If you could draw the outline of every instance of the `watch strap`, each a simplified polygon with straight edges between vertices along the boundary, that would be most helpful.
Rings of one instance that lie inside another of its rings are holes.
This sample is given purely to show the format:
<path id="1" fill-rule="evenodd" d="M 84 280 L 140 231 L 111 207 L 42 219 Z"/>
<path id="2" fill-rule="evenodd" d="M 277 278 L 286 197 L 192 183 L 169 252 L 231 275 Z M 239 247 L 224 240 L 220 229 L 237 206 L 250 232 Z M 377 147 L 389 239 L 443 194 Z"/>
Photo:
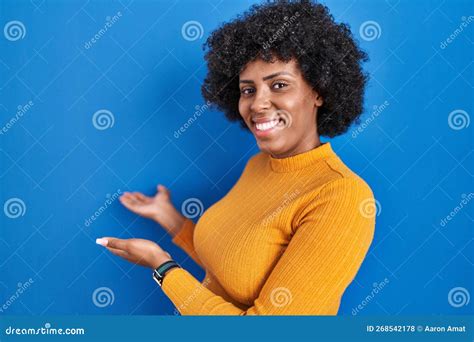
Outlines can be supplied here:
<path id="1" fill-rule="evenodd" d="M 173 268 L 180 267 L 181 267 L 177 262 L 173 260 L 170 260 L 165 262 L 156 268 L 153 273 L 153 277 L 160 287 L 162 286 L 163 280 L 166 273 L 168 271 Z"/>

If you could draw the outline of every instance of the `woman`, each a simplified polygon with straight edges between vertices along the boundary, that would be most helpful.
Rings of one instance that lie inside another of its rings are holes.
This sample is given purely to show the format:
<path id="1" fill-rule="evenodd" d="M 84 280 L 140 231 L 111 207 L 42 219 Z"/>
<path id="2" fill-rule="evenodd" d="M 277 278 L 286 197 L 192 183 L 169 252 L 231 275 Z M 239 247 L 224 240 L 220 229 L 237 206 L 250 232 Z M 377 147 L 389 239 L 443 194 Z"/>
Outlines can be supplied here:
<path id="1" fill-rule="evenodd" d="M 208 209 L 196 224 L 182 216 L 171 204 L 169 191 L 159 184 L 157 193 L 152 199 L 140 193 L 125 193 L 120 201 L 131 211 L 154 220 L 164 227 L 178 245 L 206 270 L 206 277 L 202 283 L 174 262 L 170 255 L 153 242 L 140 239 L 124 240 L 106 237 L 96 241 L 113 253 L 135 263 L 157 270 L 155 277 L 182 315 L 336 315 L 342 295 L 355 276 L 367 252 L 373 238 L 375 222 L 373 194 L 368 185 L 345 165 L 332 149 L 330 143 L 321 143 L 320 136 L 334 137 L 343 133 L 361 115 L 366 78 L 360 66 L 367 56 L 356 45 L 348 27 L 334 22 L 326 7 L 307 1 L 279 1 L 253 7 L 241 16 L 212 33 L 207 42 L 208 74 L 202 88 L 204 98 L 212 103 L 231 120 L 238 121 L 254 135 L 261 151 L 249 160 L 239 180 L 227 195 Z"/>

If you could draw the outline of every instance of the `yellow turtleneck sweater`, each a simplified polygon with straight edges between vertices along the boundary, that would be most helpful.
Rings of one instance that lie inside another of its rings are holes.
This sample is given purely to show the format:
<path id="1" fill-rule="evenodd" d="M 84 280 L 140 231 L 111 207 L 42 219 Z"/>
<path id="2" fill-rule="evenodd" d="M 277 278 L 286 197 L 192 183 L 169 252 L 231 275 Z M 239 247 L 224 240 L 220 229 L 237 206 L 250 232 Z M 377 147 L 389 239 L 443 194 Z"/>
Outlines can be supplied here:
<path id="1" fill-rule="evenodd" d="M 190 220 L 186 220 L 173 242 L 185 251 L 206 270 L 206 278 L 201 282 L 184 269 L 176 268 L 169 271 L 163 281 L 163 290 L 182 315 L 337 315 L 342 295 L 357 273 L 373 239 L 375 223 L 375 209 L 373 193 L 367 184 L 344 164 L 332 149 L 329 142 L 314 149 L 288 158 L 276 159 L 263 152 L 258 153 L 249 160 L 239 180 L 226 196 L 206 210 L 196 225 Z"/>

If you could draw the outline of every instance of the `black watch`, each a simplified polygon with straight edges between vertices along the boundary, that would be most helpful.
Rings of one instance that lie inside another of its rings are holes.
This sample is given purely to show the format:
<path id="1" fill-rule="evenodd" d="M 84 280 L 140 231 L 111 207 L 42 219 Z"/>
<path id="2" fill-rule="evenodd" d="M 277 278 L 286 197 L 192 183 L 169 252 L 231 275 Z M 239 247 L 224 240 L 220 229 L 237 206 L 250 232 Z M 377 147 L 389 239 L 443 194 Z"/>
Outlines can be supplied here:
<path id="1" fill-rule="evenodd" d="M 168 271 L 173 268 L 177 267 L 181 268 L 181 267 L 178 263 L 173 260 L 170 260 L 165 262 L 156 268 L 153 272 L 153 278 L 161 288 L 162 286 L 163 280 L 166 273 Z"/>

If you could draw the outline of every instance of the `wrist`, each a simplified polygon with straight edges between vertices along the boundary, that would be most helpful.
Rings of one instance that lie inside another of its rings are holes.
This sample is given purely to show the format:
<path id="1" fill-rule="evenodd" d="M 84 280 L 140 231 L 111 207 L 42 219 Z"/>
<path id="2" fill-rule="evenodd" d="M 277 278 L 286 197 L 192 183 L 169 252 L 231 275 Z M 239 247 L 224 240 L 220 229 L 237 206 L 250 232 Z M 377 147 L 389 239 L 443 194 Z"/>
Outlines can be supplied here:
<path id="1" fill-rule="evenodd" d="M 168 223 L 165 227 L 169 234 L 173 237 L 177 234 L 178 234 L 181 229 L 182 225 L 183 225 L 186 218 L 177 211 L 175 209 L 174 211 L 169 217 Z"/>
<path id="2" fill-rule="evenodd" d="M 186 218 L 182 215 L 172 206 L 163 213 L 158 213 L 152 216 L 153 221 L 154 221 L 163 227 L 167 232 L 173 236 L 178 233 Z"/>
<path id="3" fill-rule="evenodd" d="M 176 268 L 181 268 L 181 267 L 177 262 L 173 260 L 168 260 L 170 261 L 165 262 L 159 266 L 154 270 L 152 275 L 154 280 L 155 280 L 160 287 L 164 286 L 163 285 L 163 281 L 168 273 L 172 270 Z"/>
<path id="4" fill-rule="evenodd" d="M 166 253 L 160 252 L 153 260 L 150 265 L 150 267 L 154 270 L 166 262 L 169 261 L 173 260 L 168 253 Z"/>
<path id="5" fill-rule="evenodd" d="M 177 212 L 177 216 L 175 220 L 172 228 L 172 232 L 173 236 L 174 236 L 179 233 L 186 219 L 184 216 L 178 213 Z"/>

